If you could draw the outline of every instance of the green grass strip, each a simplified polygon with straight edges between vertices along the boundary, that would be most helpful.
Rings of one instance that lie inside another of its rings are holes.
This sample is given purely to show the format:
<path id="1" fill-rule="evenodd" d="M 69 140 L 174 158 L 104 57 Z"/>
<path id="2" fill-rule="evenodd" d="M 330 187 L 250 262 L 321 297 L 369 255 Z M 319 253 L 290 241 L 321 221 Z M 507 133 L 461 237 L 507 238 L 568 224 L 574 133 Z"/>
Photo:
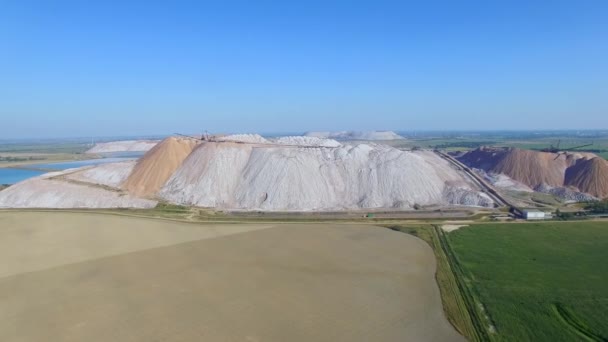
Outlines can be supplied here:
<path id="1" fill-rule="evenodd" d="M 553 304 L 553 308 L 560 320 L 573 331 L 580 336 L 586 340 L 592 342 L 608 342 L 608 338 L 600 335 L 594 332 L 588 327 L 572 312 L 565 307 L 559 303 Z"/>
<path id="2" fill-rule="evenodd" d="M 474 327 L 475 334 L 474 339 L 478 341 L 490 341 L 490 336 L 484 323 L 485 320 L 477 308 L 472 290 L 464 283 L 464 273 L 457 258 L 452 250 L 444 232 L 439 226 L 433 225 L 435 235 L 438 239 L 440 246 L 448 261 L 453 273 L 455 281 L 460 293 L 461 293 L 469 316 Z"/>

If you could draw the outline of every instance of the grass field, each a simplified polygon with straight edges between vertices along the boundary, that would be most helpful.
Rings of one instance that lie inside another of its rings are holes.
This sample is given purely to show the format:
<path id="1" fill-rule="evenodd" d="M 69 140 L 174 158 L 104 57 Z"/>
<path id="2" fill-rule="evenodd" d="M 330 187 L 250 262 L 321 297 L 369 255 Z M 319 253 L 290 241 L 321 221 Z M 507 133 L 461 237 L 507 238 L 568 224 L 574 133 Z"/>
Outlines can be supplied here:
<path id="1" fill-rule="evenodd" d="M 59 141 L 59 142 L 22 143 L 6 143 L 0 142 L 0 153 L 43 153 L 56 154 L 60 153 L 73 154 L 83 153 L 91 147 L 88 143 L 72 142 L 64 142 Z"/>
<path id="2" fill-rule="evenodd" d="M 396 147 L 407 149 L 415 146 L 423 148 L 438 148 L 447 151 L 467 151 L 482 146 L 513 147 L 524 149 L 541 150 L 556 144 L 560 140 L 560 148 L 571 148 L 588 144 L 594 144 L 577 150 L 593 152 L 607 159 L 608 159 L 608 137 L 603 136 L 585 137 L 569 136 L 533 137 L 528 135 L 519 137 L 514 137 L 502 135 L 489 135 L 471 136 L 461 136 L 426 138 L 412 138 L 387 143 Z"/>
<path id="3" fill-rule="evenodd" d="M 488 330 L 496 330 L 488 335 L 492 341 L 608 341 L 608 250 L 608 225 L 604 222 L 555 222 L 530 224 L 490 224 L 476 225 L 449 233 L 447 239 L 455 256 L 454 269 L 458 278 L 464 281 L 474 297 L 478 312 L 483 316 L 481 320 Z"/>

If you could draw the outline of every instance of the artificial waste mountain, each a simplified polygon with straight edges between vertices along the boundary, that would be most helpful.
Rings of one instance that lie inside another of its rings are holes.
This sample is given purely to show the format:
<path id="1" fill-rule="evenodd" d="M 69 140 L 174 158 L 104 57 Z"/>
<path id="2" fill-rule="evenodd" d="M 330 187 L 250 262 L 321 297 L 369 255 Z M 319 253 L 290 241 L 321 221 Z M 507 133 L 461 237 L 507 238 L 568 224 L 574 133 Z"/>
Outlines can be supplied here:
<path id="1" fill-rule="evenodd" d="M 222 137 L 220 141 L 197 141 L 192 139 L 172 137 L 163 140 L 135 163 L 125 163 L 121 166 L 108 166 L 64 171 L 51 177 L 38 177 L 10 187 L 10 196 L 0 191 L 0 207 L 27 206 L 27 201 L 20 197 L 20 192 L 35 196 L 38 187 L 55 194 L 47 203 L 35 202 L 38 207 L 64 207 L 69 205 L 91 207 L 120 207 L 124 206 L 149 207 L 151 201 L 160 200 L 178 204 L 234 210 L 302 211 L 313 210 L 343 210 L 385 208 L 409 209 L 419 206 L 445 206 L 450 205 L 493 206 L 492 200 L 446 161 L 429 151 L 402 151 L 382 144 L 368 143 L 343 144 L 333 140 L 310 137 L 286 137 L 268 140 L 258 135 L 235 135 Z M 62 182 L 74 187 L 91 187 L 102 194 L 99 198 L 124 198 L 115 205 L 105 200 L 98 203 L 90 199 L 79 201 L 77 191 L 59 196 Z M 104 173 L 112 177 L 112 185 L 102 178 Z M 49 181 L 54 184 L 49 191 Z"/>
<path id="2" fill-rule="evenodd" d="M 460 161 L 471 167 L 483 170 L 489 173 L 505 175 L 534 189 L 549 187 L 569 187 L 598 198 L 608 198 L 608 161 L 591 153 L 577 152 L 564 152 L 556 153 L 526 150 L 515 148 L 504 148 L 482 147 L 466 153 L 459 157 Z"/>

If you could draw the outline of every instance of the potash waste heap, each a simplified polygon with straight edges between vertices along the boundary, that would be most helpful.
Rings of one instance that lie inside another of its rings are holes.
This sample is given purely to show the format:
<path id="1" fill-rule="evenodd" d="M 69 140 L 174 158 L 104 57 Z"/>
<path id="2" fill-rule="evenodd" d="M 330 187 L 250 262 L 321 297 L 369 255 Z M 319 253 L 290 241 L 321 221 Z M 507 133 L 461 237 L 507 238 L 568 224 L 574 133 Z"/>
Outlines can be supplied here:
<path id="1" fill-rule="evenodd" d="M 459 156 L 460 161 L 471 167 L 483 170 L 488 173 L 505 175 L 534 189 L 552 187 L 572 189 L 602 199 L 608 197 L 608 161 L 592 153 L 578 152 L 549 152 L 526 150 L 515 148 L 482 147 Z"/>
<path id="2" fill-rule="evenodd" d="M 135 207 L 145 208 L 154 206 L 159 201 L 192 206 L 234 210 L 300 211 L 346 210 L 392 208 L 406 210 L 421 206 L 468 206 L 493 207 L 493 201 L 446 161 L 429 151 L 402 151 L 386 145 L 371 143 L 340 143 L 334 140 L 299 136 L 268 140 L 258 135 L 242 134 L 221 137 L 217 139 L 194 139 L 176 136 L 164 139 L 136 162 L 126 162 L 94 166 L 48 174 L 21 182 L 0 192 L 0 207 L 96 208 Z"/>

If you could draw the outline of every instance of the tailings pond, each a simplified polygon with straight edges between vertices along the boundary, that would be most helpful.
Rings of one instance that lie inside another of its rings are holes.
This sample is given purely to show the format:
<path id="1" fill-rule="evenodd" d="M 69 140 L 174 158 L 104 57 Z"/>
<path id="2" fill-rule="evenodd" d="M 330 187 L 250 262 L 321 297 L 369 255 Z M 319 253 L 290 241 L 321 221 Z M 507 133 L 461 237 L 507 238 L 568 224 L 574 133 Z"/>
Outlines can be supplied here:
<path id="1" fill-rule="evenodd" d="M 84 160 L 70 161 L 51 163 L 30 164 L 19 168 L 15 167 L 11 168 L 0 168 L 0 184 L 7 184 L 11 185 L 30 178 L 41 175 L 51 170 L 55 170 L 59 171 L 67 169 L 117 162 L 139 159 L 145 152 L 119 152 L 117 153 L 112 153 L 102 154 L 103 158 Z"/>

